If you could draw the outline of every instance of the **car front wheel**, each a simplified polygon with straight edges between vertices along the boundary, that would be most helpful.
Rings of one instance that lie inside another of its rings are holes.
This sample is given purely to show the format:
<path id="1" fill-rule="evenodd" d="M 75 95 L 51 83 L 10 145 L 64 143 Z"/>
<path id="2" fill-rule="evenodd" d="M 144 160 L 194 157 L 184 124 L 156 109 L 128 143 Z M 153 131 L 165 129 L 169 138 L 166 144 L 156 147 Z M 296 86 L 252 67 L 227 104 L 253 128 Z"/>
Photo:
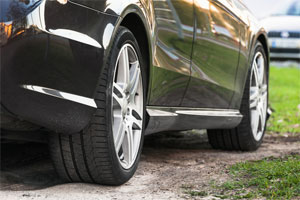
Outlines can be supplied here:
<path id="1" fill-rule="evenodd" d="M 67 182 L 87 182 L 108 185 L 121 185 L 130 179 L 133 175 L 137 168 L 143 142 L 145 122 L 145 79 L 143 61 L 138 44 L 133 34 L 126 27 L 120 27 L 117 33 L 105 66 L 102 70 L 95 100 L 98 108 L 87 129 L 79 133 L 70 135 L 62 134 L 55 134 L 50 136 L 49 145 L 52 158 L 56 169 L 59 175 Z"/>

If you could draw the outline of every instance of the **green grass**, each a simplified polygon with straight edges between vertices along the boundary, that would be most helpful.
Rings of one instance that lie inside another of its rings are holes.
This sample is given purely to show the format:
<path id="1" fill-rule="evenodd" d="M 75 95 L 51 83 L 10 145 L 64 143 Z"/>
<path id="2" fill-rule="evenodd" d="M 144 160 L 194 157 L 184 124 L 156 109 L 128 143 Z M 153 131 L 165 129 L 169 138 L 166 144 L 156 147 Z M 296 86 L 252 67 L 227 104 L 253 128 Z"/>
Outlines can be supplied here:
<path id="1" fill-rule="evenodd" d="M 230 175 L 231 179 L 221 185 L 215 182 L 210 183 L 210 187 L 215 191 L 207 192 L 193 189 L 193 187 L 182 187 L 185 193 L 193 197 L 203 197 L 211 193 L 216 197 L 223 199 L 296 199 L 300 199 L 300 155 L 292 155 L 282 158 L 268 158 L 258 161 L 249 161 L 236 164 L 230 167 Z M 287 68 L 278 68 L 273 66 L 270 70 L 270 104 L 273 110 L 273 113 L 268 124 L 268 131 L 272 133 L 286 134 L 291 135 L 300 134 L 300 69 L 291 67 Z"/>
<path id="2" fill-rule="evenodd" d="M 220 195 L 215 195 L 223 199 L 247 199 L 260 198 L 262 197 L 268 199 L 290 199 L 300 197 L 300 155 L 294 155 L 292 156 L 288 156 L 284 158 L 270 158 L 264 159 L 260 161 L 250 162 L 245 162 L 234 165 L 230 168 L 230 173 L 233 179 L 233 181 L 226 182 L 219 187 L 222 191 Z"/>
<path id="3" fill-rule="evenodd" d="M 291 155 L 280 158 L 269 157 L 259 161 L 248 161 L 235 164 L 229 168 L 229 172 L 230 180 L 224 183 L 220 184 L 213 182 L 210 183 L 211 190 L 204 191 L 195 189 L 193 185 L 182 185 L 183 192 L 192 197 L 205 197 L 209 195 L 222 199 L 274 199 L 279 200 L 300 199 L 300 154 L 298 155 Z"/>
<path id="4" fill-rule="evenodd" d="M 300 72 L 299 68 L 281 68 L 271 67 L 270 72 L 270 102 L 271 106 L 274 110 L 272 115 L 268 124 L 268 131 L 278 133 L 300 133 Z"/>
<path id="5" fill-rule="evenodd" d="M 191 189 L 194 188 L 190 185 L 182 185 L 181 187 L 184 191 L 184 193 L 189 195 L 193 197 L 204 197 L 208 195 L 209 194 L 205 191 L 199 191 Z"/>

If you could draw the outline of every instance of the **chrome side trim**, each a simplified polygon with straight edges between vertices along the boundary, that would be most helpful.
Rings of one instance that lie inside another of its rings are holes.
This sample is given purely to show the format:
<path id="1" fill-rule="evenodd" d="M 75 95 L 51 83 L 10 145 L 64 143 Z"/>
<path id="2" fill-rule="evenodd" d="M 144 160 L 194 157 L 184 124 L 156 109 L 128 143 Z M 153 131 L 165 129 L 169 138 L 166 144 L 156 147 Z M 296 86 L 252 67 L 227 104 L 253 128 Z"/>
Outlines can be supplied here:
<path id="1" fill-rule="evenodd" d="M 224 117 L 228 116 L 233 117 L 240 117 L 241 115 L 239 111 L 233 110 L 209 110 L 211 111 L 205 110 L 180 110 L 175 112 L 178 114 L 189 115 L 206 116 L 213 116 L 217 117 L 220 116 Z"/>
<path id="2" fill-rule="evenodd" d="M 147 111 L 150 117 L 146 130 L 146 134 L 150 134 L 158 132 L 167 131 L 175 131 L 197 129 L 228 129 L 236 127 L 241 121 L 243 117 L 238 110 L 226 109 L 217 109 L 195 108 L 166 107 L 147 106 Z"/>
<path id="3" fill-rule="evenodd" d="M 171 116 L 183 115 L 202 116 L 206 116 L 219 117 L 217 116 L 224 117 L 242 117 L 242 116 L 239 110 L 225 109 L 217 109 L 197 108 L 177 107 L 161 107 L 151 106 L 147 106 L 147 111 L 150 116 Z M 159 115 L 159 113 L 163 114 Z"/>
<path id="4" fill-rule="evenodd" d="M 88 106 L 95 108 L 97 108 L 97 106 L 94 100 L 94 99 L 89 98 L 81 96 L 68 93 L 44 87 L 31 85 L 21 85 L 22 88 L 32 91 L 47 95 L 62 99 L 71 101 Z"/>
<path id="5" fill-rule="evenodd" d="M 154 109 L 147 107 L 147 111 L 149 115 L 149 116 L 153 116 L 154 118 L 154 116 L 158 117 L 160 116 L 169 117 L 167 116 L 171 117 L 174 116 L 178 116 L 178 114 L 171 112 L 164 111 L 156 109 Z"/>

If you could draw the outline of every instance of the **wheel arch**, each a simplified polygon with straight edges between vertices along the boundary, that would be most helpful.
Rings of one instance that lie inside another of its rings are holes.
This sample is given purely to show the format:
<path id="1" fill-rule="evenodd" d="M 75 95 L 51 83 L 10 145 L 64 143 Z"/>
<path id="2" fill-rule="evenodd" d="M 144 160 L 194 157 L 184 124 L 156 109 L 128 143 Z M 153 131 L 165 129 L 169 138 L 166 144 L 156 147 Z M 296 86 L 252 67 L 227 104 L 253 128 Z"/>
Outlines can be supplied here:
<path id="1" fill-rule="evenodd" d="M 255 46 L 257 42 L 260 42 L 263 46 L 267 59 L 267 68 L 269 73 L 270 59 L 270 53 L 269 49 L 267 33 L 266 33 L 265 29 L 261 28 L 262 29 L 258 29 L 254 27 L 255 30 L 253 30 L 250 32 L 248 48 L 247 53 L 247 61 L 245 62 L 245 66 L 240 65 L 239 67 L 241 70 L 240 76 L 242 81 L 239 84 L 241 85 L 239 91 L 241 92 L 235 94 L 232 100 L 230 107 L 233 108 L 240 109 L 241 105 L 242 96 L 244 89 L 246 85 L 246 80 L 250 69 L 252 65 L 252 59 L 254 55 L 255 51 Z M 238 82 L 235 83 L 238 84 Z"/>
<path id="2" fill-rule="evenodd" d="M 267 62 L 268 62 L 267 66 L 269 70 L 270 58 L 270 54 L 269 50 L 268 39 L 266 33 L 262 32 L 263 33 L 258 34 L 256 41 L 258 41 L 262 44 L 267 57 Z"/>
<path id="3" fill-rule="evenodd" d="M 146 20 L 146 9 L 144 9 L 142 5 L 132 4 L 131 5 L 127 6 L 121 14 L 115 29 L 117 31 L 120 26 L 123 26 L 129 29 L 133 34 L 137 40 L 141 52 L 144 59 L 143 63 L 144 62 L 146 67 L 145 72 L 146 70 L 147 84 L 147 100 L 150 95 L 151 79 L 151 70 L 152 66 L 151 62 L 152 58 L 152 48 L 151 31 L 150 27 L 149 20 Z"/>
<path id="4" fill-rule="evenodd" d="M 134 13 L 131 13 L 125 16 L 120 25 L 125 27 L 129 29 L 132 32 L 136 39 L 139 45 L 140 50 L 142 54 L 146 68 L 146 71 L 147 83 L 149 82 L 150 68 L 150 60 L 149 45 L 148 40 L 144 26 L 139 16 Z M 150 85 L 146 86 L 149 87 L 149 86 Z M 148 92 L 148 87 L 147 90 Z"/>
<path id="5" fill-rule="evenodd" d="M 267 57 L 268 64 L 268 68 L 269 68 L 270 60 L 270 54 L 268 42 L 268 37 L 266 32 L 264 28 L 260 28 L 262 29 L 259 29 L 252 34 L 249 52 L 249 58 L 248 56 L 249 64 L 249 68 L 251 65 L 252 59 L 250 59 L 254 56 L 253 54 L 255 50 L 255 46 L 257 42 L 260 42 L 262 44 Z"/>

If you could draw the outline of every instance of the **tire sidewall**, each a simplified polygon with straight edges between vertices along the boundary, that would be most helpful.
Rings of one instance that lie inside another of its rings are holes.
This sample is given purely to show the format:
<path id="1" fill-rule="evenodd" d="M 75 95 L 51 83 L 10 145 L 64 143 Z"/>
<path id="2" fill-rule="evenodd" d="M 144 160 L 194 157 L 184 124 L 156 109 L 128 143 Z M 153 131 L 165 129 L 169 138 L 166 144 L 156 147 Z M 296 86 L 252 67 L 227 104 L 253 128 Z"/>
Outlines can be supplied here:
<path id="1" fill-rule="evenodd" d="M 146 80 L 144 71 L 145 67 L 141 52 L 137 41 L 132 33 L 128 29 L 124 27 L 120 27 L 113 42 L 113 44 L 109 53 L 108 60 L 108 76 L 106 96 L 107 114 L 106 118 L 108 127 L 108 136 L 109 150 L 111 158 L 114 176 L 118 178 L 118 182 L 121 184 L 127 181 L 132 177 L 136 170 L 139 162 L 143 144 L 144 139 L 144 135 L 146 116 L 146 111 L 145 107 L 146 103 L 146 85 L 145 80 Z M 117 156 L 115 149 L 112 126 L 112 96 L 113 78 L 115 73 L 116 67 L 116 62 L 120 51 L 124 44 L 129 44 L 133 46 L 137 54 L 140 65 L 142 77 L 143 91 L 143 118 L 141 138 L 140 144 L 137 156 L 135 161 L 131 168 L 125 170 L 121 165 Z"/>

